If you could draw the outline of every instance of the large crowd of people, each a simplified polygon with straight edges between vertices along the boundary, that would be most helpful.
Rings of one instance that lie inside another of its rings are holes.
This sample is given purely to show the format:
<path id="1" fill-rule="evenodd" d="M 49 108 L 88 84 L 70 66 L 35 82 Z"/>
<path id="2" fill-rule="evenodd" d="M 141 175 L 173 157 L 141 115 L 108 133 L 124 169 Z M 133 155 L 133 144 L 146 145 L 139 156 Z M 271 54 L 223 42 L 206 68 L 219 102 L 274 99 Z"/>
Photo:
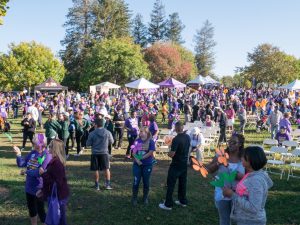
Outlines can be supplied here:
<path id="1" fill-rule="evenodd" d="M 223 188 L 215 187 L 215 202 L 219 213 L 220 225 L 230 224 L 232 218 L 239 224 L 266 224 L 266 217 L 264 207 L 268 190 L 272 186 L 272 182 L 268 176 L 262 169 L 266 163 L 266 157 L 263 150 L 259 146 L 244 148 L 245 139 L 244 134 L 248 118 L 255 116 L 257 120 L 257 128 L 262 128 L 262 124 L 266 124 L 272 138 L 276 138 L 280 144 L 285 140 L 290 140 L 291 128 L 291 123 L 300 123 L 300 106 L 297 95 L 293 92 L 281 92 L 266 88 L 245 90 L 241 88 L 228 89 L 221 86 L 207 88 L 179 90 L 173 89 L 165 89 L 149 92 L 132 92 L 122 88 L 113 96 L 106 93 L 94 93 L 82 96 L 78 92 L 59 93 L 52 95 L 40 92 L 35 100 L 21 93 L 1 93 L 2 101 L 0 106 L 1 124 L 2 131 L 9 125 L 8 117 L 18 118 L 22 113 L 23 141 L 21 148 L 15 147 L 19 167 L 26 167 L 26 198 L 32 225 L 37 223 L 37 214 L 44 224 L 46 216 L 41 198 L 48 199 L 54 183 L 56 183 L 61 207 L 63 211 L 60 224 L 66 224 L 65 211 L 69 193 L 64 168 L 70 155 L 74 153 L 75 158 L 80 156 L 91 145 L 91 170 L 95 172 L 95 189 L 100 191 L 99 180 L 99 171 L 105 171 L 105 188 L 111 191 L 110 161 L 114 150 L 123 148 L 126 159 L 133 159 L 133 171 L 132 204 L 136 206 L 140 181 L 143 180 L 143 202 L 148 205 L 151 172 L 156 162 L 155 151 L 161 128 L 166 127 L 172 133 L 178 133 L 171 142 L 169 155 L 172 159 L 168 173 L 166 200 L 158 206 L 162 209 L 171 210 L 174 202 L 172 197 L 177 178 L 179 182 L 177 205 L 184 207 L 188 205 L 186 194 L 187 167 L 189 163 L 188 159 L 192 149 L 196 149 L 197 159 L 202 162 L 201 152 L 197 150 L 202 143 L 204 138 L 201 134 L 201 130 L 196 127 L 190 132 L 184 131 L 184 124 L 193 123 L 200 121 L 205 127 L 219 127 L 219 135 L 218 146 L 226 144 L 226 152 L 229 156 L 227 165 L 220 164 L 216 155 L 206 167 L 209 173 L 218 174 L 230 171 L 237 171 L 236 181 Z M 27 138 L 33 145 L 33 150 L 23 158 L 20 153 L 26 148 Z M 38 126 L 45 129 L 45 135 L 36 133 Z M 234 127 L 235 119 L 239 120 L 239 126 Z M 128 144 L 126 148 L 122 144 L 125 138 Z M 231 135 L 227 143 L 228 131 Z M 48 117 L 45 123 L 43 117 Z"/>

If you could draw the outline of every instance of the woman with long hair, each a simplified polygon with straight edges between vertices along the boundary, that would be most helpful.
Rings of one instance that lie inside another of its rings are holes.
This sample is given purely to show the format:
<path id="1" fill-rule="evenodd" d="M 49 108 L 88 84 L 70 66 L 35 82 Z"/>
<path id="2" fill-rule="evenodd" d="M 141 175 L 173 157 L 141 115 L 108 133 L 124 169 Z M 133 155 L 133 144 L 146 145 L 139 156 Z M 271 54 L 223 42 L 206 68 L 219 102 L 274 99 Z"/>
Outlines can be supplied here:
<path id="1" fill-rule="evenodd" d="M 39 197 L 43 197 L 44 200 L 48 200 L 51 195 L 54 183 L 56 183 L 57 187 L 57 192 L 59 203 L 61 215 L 60 217 L 60 221 L 59 225 L 66 225 L 66 207 L 68 199 L 69 193 L 69 188 L 67 182 L 65 170 L 66 162 L 66 158 L 64 146 L 64 142 L 57 139 L 51 141 L 49 147 L 49 151 L 52 155 L 52 159 L 47 166 L 46 169 L 40 168 L 39 172 L 43 179 L 43 189 L 39 191 L 35 194 Z"/>
<path id="2" fill-rule="evenodd" d="M 134 158 L 133 169 L 133 174 L 134 178 L 132 190 L 132 204 L 137 206 L 137 199 L 140 181 L 143 179 L 143 200 L 144 204 L 148 204 L 148 198 L 150 182 L 150 178 L 152 170 L 153 160 L 153 153 L 155 150 L 155 145 L 148 127 L 143 127 L 140 131 L 138 139 L 134 143 L 132 147 L 132 153 Z"/>

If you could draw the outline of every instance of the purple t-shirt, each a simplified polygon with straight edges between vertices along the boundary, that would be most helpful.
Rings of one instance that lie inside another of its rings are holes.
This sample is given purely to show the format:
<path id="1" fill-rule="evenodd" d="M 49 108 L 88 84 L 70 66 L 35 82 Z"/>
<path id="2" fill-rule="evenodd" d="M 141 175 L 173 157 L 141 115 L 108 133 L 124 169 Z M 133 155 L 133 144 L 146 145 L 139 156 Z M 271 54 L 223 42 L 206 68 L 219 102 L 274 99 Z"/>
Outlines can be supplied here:
<path id="1" fill-rule="evenodd" d="M 137 153 L 138 154 L 144 155 L 148 153 L 150 151 L 155 151 L 155 143 L 151 138 L 149 144 L 149 145 L 147 149 L 139 149 Z M 141 160 L 143 166 L 144 165 L 152 165 L 153 161 L 153 156 L 151 156 L 145 159 Z M 135 146 L 136 145 L 142 146 L 143 142 L 139 137 L 135 142 Z M 136 164 L 138 164 L 135 161 L 133 162 Z"/>
<path id="2" fill-rule="evenodd" d="M 129 118 L 125 120 L 125 127 L 130 128 L 128 129 L 132 129 L 131 130 L 127 132 L 127 134 L 133 136 L 137 136 L 139 131 L 138 122 L 137 118 L 133 118 L 129 117 Z"/>
<path id="3" fill-rule="evenodd" d="M 152 136 L 158 131 L 158 126 L 156 122 L 150 122 L 149 129 L 150 132 Z"/>
<path id="4" fill-rule="evenodd" d="M 52 159 L 52 155 L 48 153 L 48 150 L 44 150 L 43 153 L 39 154 L 37 150 L 32 150 L 25 158 L 21 157 L 22 156 L 17 157 L 17 163 L 18 167 L 26 167 L 26 180 L 25 189 L 26 193 L 28 193 L 32 195 L 35 195 L 38 190 L 42 188 L 42 179 L 39 174 L 39 168 L 41 167 L 45 170 L 48 164 L 51 160 Z"/>
<path id="5" fill-rule="evenodd" d="M 285 141 L 290 141 L 291 139 L 291 137 L 286 133 L 283 134 L 279 132 L 276 134 L 275 140 L 276 139 L 280 145 Z"/>

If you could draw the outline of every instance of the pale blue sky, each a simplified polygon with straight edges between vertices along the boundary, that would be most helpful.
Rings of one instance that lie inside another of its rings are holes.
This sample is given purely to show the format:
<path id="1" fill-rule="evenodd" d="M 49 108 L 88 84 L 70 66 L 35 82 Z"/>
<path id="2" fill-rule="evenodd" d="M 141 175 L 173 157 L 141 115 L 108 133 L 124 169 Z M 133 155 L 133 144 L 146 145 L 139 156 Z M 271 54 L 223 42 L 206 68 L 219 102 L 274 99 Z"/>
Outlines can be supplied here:
<path id="1" fill-rule="evenodd" d="M 287 53 L 300 58 L 300 1 L 294 0 L 184 0 L 163 0 L 166 10 L 167 15 L 177 11 L 186 27 L 183 33 L 183 37 L 186 42 L 184 45 L 192 51 L 194 48 L 193 38 L 197 29 L 201 28 L 206 18 L 212 23 L 215 28 L 215 39 L 218 45 L 215 47 L 216 57 L 216 63 L 214 71 L 218 76 L 222 75 L 233 74 L 234 70 L 237 66 L 244 66 L 247 62 L 247 52 L 252 52 L 257 45 L 267 42 L 279 47 Z M 61 49 L 60 40 L 63 39 L 65 31 L 62 26 L 66 19 L 65 16 L 72 5 L 72 0 L 10 0 L 10 8 L 7 15 L 4 19 L 5 24 L 0 27 L 0 52 L 7 52 L 8 43 L 34 40 L 43 44 L 51 48 L 55 54 Z M 124 0 L 128 3 L 133 15 L 139 12 L 144 16 L 144 22 L 149 22 L 149 16 L 153 6 L 154 0 Z"/>

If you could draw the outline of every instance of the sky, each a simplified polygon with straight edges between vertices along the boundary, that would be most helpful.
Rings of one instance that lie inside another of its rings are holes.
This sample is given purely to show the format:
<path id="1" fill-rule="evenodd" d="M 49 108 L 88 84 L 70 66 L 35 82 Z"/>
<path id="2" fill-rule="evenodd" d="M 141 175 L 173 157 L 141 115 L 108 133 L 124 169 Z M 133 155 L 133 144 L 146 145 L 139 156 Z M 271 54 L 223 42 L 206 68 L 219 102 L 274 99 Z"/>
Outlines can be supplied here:
<path id="1" fill-rule="evenodd" d="M 197 30 L 201 29 L 205 20 L 209 20 L 214 27 L 215 31 L 214 40 L 218 43 L 214 49 L 215 53 L 216 62 L 214 70 L 215 74 L 219 76 L 234 74 L 235 68 L 247 65 L 247 52 L 253 52 L 254 48 L 263 43 L 269 43 L 280 48 L 288 54 L 300 58 L 300 1 L 294 0 L 161 0 L 165 6 L 166 16 L 177 11 L 185 27 L 182 36 L 185 41 L 184 46 L 193 51 L 194 49 L 194 36 Z M 0 52 L 7 53 L 9 44 L 13 42 L 18 43 L 22 41 L 30 41 L 34 40 L 47 46 L 57 55 L 59 50 L 63 48 L 59 42 L 64 38 L 65 32 L 64 24 L 68 10 L 72 5 L 72 0 L 10 0 L 10 7 L 4 20 L 4 25 L 0 27 Z M 137 13 L 142 14 L 145 23 L 149 23 L 150 19 L 150 14 L 153 8 L 154 0 L 124 0 L 128 4 L 133 16 Z"/>

